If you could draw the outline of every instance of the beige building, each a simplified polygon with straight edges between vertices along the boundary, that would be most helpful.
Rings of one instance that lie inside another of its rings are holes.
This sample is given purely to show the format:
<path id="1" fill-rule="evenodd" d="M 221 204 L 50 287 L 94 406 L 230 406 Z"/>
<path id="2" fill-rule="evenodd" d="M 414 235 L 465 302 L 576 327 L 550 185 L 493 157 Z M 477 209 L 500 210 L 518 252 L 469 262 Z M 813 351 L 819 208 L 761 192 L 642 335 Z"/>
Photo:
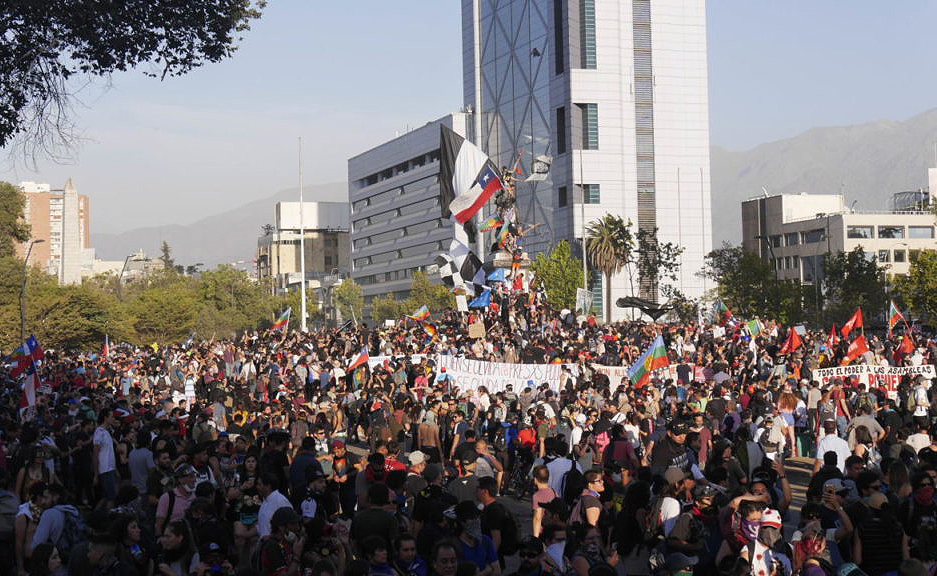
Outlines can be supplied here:
<path id="1" fill-rule="evenodd" d="M 307 288 L 319 288 L 326 276 L 344 276 L 350 269 L 349 203 L 337 202 L 303 202 L 303 220 L 305 252 L 305 267 Z M 258 279 L 274 292 L 283 292 L 298 288 L 301 283 L 299 202 L 280 202 L 276 204 L 275 224 L 264 235 L 258 238 L 256 263 Z"/>
<path id="2" fill-rule="evenodd" d="M 20 186 L 25 195 L 25 219 L 31 230 L 31 241 L 43 240 L 33 245 L 29 262 L 58 277 L 60 283 L 67 284 L 80 283 L 84 269 L 90 269 L 95 256 L 89 242 L 90 231 L 89 218 L 90 209 L 88 196 L 78 193 L 70 178 L 63 189 L 52 189 L 48 183 L 21 182 Z M 17 247 L 17 252 L 20 257 L 24 256 L 29 243 Z"/>
<path id="3" fill-rule="evenodd" d="M 824 277 L 823 263 L 826 255 L 847 252 L 861 246 L 869 258 L 875 258 L 891 276 L 908 274 L 912 253 L 922 250 L 937 250 L 935 235 L 935 217 L 926 204 L 927 194 L 921 191 L 922 201 L 904 205 L 898 201 L 899 197 L 910 197 L 907 193 L 896 194 L 892 209 L 879 211 L 856 211 L 847 209 L 843 195 L 778 195 L 752 199 L 742 203 L 743 248 L 771 262 L 781 279 L 793 279 L 810 285 Z"/>

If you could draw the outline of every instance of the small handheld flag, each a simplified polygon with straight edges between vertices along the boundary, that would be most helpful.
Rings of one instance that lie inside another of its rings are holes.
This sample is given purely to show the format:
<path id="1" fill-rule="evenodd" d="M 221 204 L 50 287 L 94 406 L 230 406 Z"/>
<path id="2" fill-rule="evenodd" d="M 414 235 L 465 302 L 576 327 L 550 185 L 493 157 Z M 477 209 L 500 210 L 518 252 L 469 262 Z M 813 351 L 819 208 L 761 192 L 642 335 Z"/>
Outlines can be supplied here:
<path id="1" fill-rule="evenodd" d="M 904 321 L 903 317 L 893 300 L 890 302 L 888 318 L 888 326 L 889 338 L 891 337 L 891 333 L 895 325 L 897 325 L 899 321 Z"/>
<path id="2" fill-rule="evenodd" d="M 648 348 L 634 363 L 629 370 L 628 374 L 630 379 L 638 389 L 647 384 L 653 371 L 667 366 L 670 364 L 662 336 L 658 335 Z"/>
<path id="3" fill-rule="evenodd" d="M 786 341 L 779 352 L 780 355 L 788 355 L 793 353 L 798 348 L 802 346 L 802 340 L 794 327 L 791 327 Z"/>
<path id="4" fill-rule="evenodd" d="M 430 313 L 427 306 L 423 305 L 416 311 L 413 314 L 407 315 L 407 318 L 414 320 L 418 322 L 423 322 L 430 318 Z"/>
<path id="5" fill-rule="evenodd" d="M 845 323 L 841 329 L 842 338 L 847 338 L 853 329 L 863 327 L 863 320 L 861 308 L 857 308 L 857 309 L 853 316 Z"/>

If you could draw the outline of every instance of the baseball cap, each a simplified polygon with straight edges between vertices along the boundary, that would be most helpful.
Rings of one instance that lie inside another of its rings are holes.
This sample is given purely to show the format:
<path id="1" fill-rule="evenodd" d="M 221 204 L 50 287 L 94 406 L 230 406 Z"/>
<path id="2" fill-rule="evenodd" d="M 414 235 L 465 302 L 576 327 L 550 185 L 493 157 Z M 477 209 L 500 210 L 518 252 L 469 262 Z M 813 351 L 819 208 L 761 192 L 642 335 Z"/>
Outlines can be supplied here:
<path id="1" fill-rule="evenodd" d="M 676 467 L 669 467 L 664 474 L 664 480 L 669 484 L 674 484 L 683 480 L 687 478 L 687 473 L 683 469 Z"/>
<path id="2" fill-rule="evenodd" d="M 189 464 L 183 463 L 176 467 L 174 474 L 176 478 L 181 478 L 190 475 L 195 475 L 196 471 L 194 467 Z"/>
<path id="3" fill-rule="evenodd" d="M 877 510 L 881 510 L 888 503 L 888 499 L 885 495 L 878 491 L 872 493 L 868 500 L 868 504 L 870 508 Z"/>
<path id="4" fill-rule="evenodd" d="M 456 519 L 462 522 L 476 518 L 481 514 L 475 502 L 470 500 L 465 500 L 458 503 L 455 507 L 455 513 Z"/>
<path id="5" fill-rule="evenodd" d="M 664 564 L 664 569 L 671 574 L 685 570 L 697 564 L 698 560 L 696 556 L 688 556 L 678 552 L 667 555 Z"/>
<path id="6" fill-rule="evenodd" d="M 717 490 L 710 485 L 706 484 L 699 484 L 693 488 L 693 495 L 694 499 L 698 501 L 709 498 L 714 498 L 717 494 Z"/>
<path id="7" fill-rule="evenodd" d="M 779 512 L 773 509 L 767 508 L 762 513 L 761 522 L 761 526 L 766 526 L 781 529 L 783 524 Z"/>
<path id="8" fill-rule="evenodd" d="M 824 488 L 825 490 L 832 486 L 834 492 L 838 493 L 847 492 L 849 491 L 849 488 L 845 485 L 841 479 L 837 478 L 827 480 L 824 484 Z"/>
<path id="9" fill-rule="evenodd" d="M 339 440 L 335 440 L 332 444 L 332 448 L 334 449 L 339 448 L 345 448 L 345 444 L 343 441 Z"/>
<path id="10" fill-rule="evenodd" d="M 477 453 L 473 450 L 464 450 L 460 458 L 461 465 L 470 465 L 475 463 L 478 457 Z"/>

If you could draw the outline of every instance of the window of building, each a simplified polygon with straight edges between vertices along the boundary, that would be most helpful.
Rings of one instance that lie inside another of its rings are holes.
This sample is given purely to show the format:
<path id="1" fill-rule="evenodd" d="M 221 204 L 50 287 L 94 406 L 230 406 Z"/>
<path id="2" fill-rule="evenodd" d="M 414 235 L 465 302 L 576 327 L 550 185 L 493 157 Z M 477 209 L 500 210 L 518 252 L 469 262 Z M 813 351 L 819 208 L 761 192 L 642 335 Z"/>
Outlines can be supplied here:
<path id="1" fill-rule="evenodd" d="M 566 186 L 560 186 L 558 190 L 558 203 L 559 207 L 563 207 L 567 206 L 568 202 L 568 194 Z"/>
<path id="2" fill-rule="evenodd" d="M 794 246 L 799 244 L 799 234 L 795 232 L 796 233 L 789 233 L 785 234 L 785 244 L 788 246 Z"/>
<path id="3" fill-rule="evenodd" d="M 580 0 L 580 34 L 581 56 L 581 67 L 585 69 L 596 69 L 596 35 L 595 4 L 594 0 Z"/>
<path id="4" fill-rule="evenodd" d="M 787 269 L 791 269 L 792 267 L 791 257 L 789 256 L 788 256 L 784 258 L 784 267 Z"/>
<path id="5" fill-rule="evenodd" d="M 557 153 L 562 154 L 567 152 L 567 137 L 566 114 L 565 107 L 560 106 L 556 110 L 556 120 L 557 142 Z"/>
<path id="6" fill-rule="evenodd" d="M 327 254 L 325 255 L 324 256 L 324 265 L 326 266 L 330 266 L 333 264 L 332 260 L 332 256 L 328 254 Z"/>
<path id="7" fill-rule="evenodd" d="M 824 239 L 824 229 L 815 229 L 802 233 L 802 239 L 804 244 L 820 242 Z"/>
<path id="8" fill-rule="evenodd" d="M 890 261 L 890 254 L 888 250 L 879 250 L 878 253 L 878 262 L 883 263 L 891 262 Z"/>
<path id="9" fill-rule="evenodd" d="M 601 203 L 600 185 L 596 184 L 585 184 L 580 186 L 583 192 L 583 202 L 586 204 L 597 204 Z"/>
<path id="10" fill-rule="evenodd" d="M 554 46 L 555 74 L 558 75 L 564 73 L 565 41 L 565 35 L 563 31 L 563 24 L 566 20 L 564 12 L 564 5 L 563 0 L 554 0 L 553 3 L 554 16 L 553 20 L 554 24 Z"/>
<path id="11" fill-rule="evenodd" d="M 934 238 L 934 230 L 933 226 L 908 226 L 908 238 L 918 238 L 929 239 Z"/>
<path id="12" fill-rule="evenodd" d="M 878 228 L 878 238 L 889 239 L 899 239 L 905 237 L 905 230 L 904 226 L 880 226 Z"/>
<path id="13" fill-rule="evenodd" d="M 774 235 L 770 237 L 770 239 L 772 247 L 777 248 L 782 246 L 782 236 L 780 235 Z"/>
<path id="14" fill-rule="evenodd" d="M 582 123 L 582 150 L 599 150 L 598 127 L 598 113 L 597 111 L 598 105 L 594 103 L 576 104 L 580 111 Z"/>
<path id="15" fill-rule="evenodd" d="M 873 226 L 847 226 L 847 238 L 865 239 L 869 239 L 873 238 Z"/>
<path id="16" fill-rule="evenodd" d="M 905 250 L 901 249 L 897 249 L 893 251 L 893 261 L 896 263 L 902 263 L 906 262 L 906 255 Z"/>
<path id="17" fill-rule="evenodd" d="M 796 255 L 792 256 L 792 268 L 795 269 L 799 270 L 800 261 L 800 257 Z"/>

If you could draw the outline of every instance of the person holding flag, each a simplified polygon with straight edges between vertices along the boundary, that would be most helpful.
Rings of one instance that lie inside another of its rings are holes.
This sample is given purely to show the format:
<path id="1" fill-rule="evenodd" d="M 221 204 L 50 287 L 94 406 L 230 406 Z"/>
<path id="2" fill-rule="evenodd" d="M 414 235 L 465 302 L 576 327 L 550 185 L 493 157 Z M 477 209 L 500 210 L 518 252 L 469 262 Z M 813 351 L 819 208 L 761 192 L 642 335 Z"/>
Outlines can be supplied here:
<path id="1" fill-rule="evenodd" d="M 670 362 L 662 336 L 659 333 L 650 346 L 632 365 L 628 373 L 629 378 L 634 384 L 635 388 L 639 389 L 645 387 L 649 381 L 652 371 L 669 366 Z"/>

